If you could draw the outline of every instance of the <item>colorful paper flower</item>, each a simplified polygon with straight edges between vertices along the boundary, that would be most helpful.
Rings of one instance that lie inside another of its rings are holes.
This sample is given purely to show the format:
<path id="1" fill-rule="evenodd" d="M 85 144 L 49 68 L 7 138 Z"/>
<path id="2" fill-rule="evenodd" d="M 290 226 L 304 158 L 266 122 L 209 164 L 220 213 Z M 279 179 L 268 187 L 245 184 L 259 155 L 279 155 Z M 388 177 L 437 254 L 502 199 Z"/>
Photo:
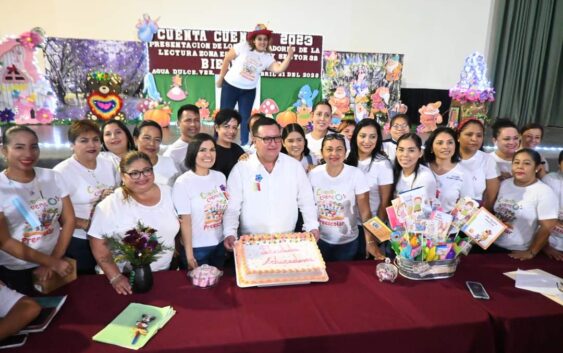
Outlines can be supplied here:
<path id="1" fill-rule="evenodd" d="M 7 108 L 6 108 L 2 111 L 0 111 L 0 122 L 7 123 L 14 121 L 14 118 L 15 114 L 11 109 Z"/>
<path id="2" fill-rule="evenodd" d="M 45 108 L 40 108 L 36 113 L 36 119 L 41 123 L 45 123 L 43 124 L 50 123 L 53 119 L 53 114 L 49 109 Z"/>

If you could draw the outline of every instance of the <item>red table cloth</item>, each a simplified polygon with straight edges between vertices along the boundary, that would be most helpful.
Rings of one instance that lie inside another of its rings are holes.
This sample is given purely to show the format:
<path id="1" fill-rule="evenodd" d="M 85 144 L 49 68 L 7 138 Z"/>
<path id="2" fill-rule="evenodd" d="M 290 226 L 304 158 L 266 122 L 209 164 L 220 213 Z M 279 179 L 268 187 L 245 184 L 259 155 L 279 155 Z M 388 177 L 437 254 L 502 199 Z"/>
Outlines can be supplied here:
<path id="1" fill-rule="evenodd" d="M 563 353 L 563 307 L 540 294 L 516 288 L 514 280 L 502 274 L 517 270 L 540 269 L 563 278 L 563 263 L 551 260 L 541 254 L 531 261 L 523 261 L 511 259 L 508 255 L 500 254 L 486 254 L 482 255 L 473 255 L 463 258 L 454 278 L 460 288 L 465 287 L 465 280 L 481 281 L 492 299 L 476 301 L 490 314 L 494 326 L 497 351 L 516 353 L 520 352 Z"/>
<path id="2" fill-rule="evenodd" d="M 192 286 L 183 272 L 161 272 L 155 274 L 155 285 L 149 293 L 129 296 L 118 296 L 103 276 L 83 276 L 61 291 L 69 295 L 66 303 L 45 332 L 31 335 L 24 347 L 13 351 L 30 352 L 117 352 L 125 349 L 92 341 L 91 337 L 106 325 L 132 301 L 159 306 L 171 305 L 178 311 L 172 319 L 142 350 L 149 352 L 349 352 L 389 350 L 395 352 L 474 352 L 492 352 L 494 348 L 492 328 L 488 315 L 454 280 L 415 282 L 401 278 L 395 284 L 379 283 L 375 275 L 375 262 L 349 262 L 328 264 L 329 282 L 306 285 L 263 288 L 237 288 L 233 274 L 224 276 L 216 288 L 200 289 Z"/>

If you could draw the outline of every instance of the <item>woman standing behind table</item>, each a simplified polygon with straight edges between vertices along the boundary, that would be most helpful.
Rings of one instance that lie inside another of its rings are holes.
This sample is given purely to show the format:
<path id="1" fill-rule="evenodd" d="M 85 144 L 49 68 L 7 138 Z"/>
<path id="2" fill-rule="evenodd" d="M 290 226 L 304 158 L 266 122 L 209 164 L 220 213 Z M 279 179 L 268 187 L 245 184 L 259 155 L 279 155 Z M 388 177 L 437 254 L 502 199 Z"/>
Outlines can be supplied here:
<path id="1" fill-rule="evenodd" d="M 238 102 L 238 108 L 242 116 L 241 129 L 241 145 L 246 145 L 248 142 L 249 132 L 247 124 L 255 98 L 256 92 L 256 88 L 259 82 L 262 71 L 268 70 L 274 73 L 280 73 L 285 71 L 288 67 L 293 57 L 294 51 L 294 47 L 288 47 L 287 54 L 283 62 L 276 62 L 270 51 L 269 45 L 271 39 L 272 31 L 267 29 L 265 25 L 259 23 L 253 31 L 247 34 L 246 41 L 235 45 L 229 50 L 225 56 L 216 85 L 222 89 L 221 96 L 220 109 L 234 109 Z M 231 69 L 228 68 L 232 62 Z"/>
<path id="2" fill-rule="evenodd" d="M 314 105 L 312 111 L 312 120 L 313 128 L 311 132 L 306 135 L 307 143 L 309 149 L 311 153 L 317 160 L 321 160 L 322 158 L 321 148 L 324 137 L 330 134 L 334 133 L 334 131 L 329 129 L 332 118 L 332 107 L 327 100 L 323 100 Z M 350 150 L 350 142 L 345 138 L 346 150 Z"/>
<path id="3" fill-rule="evenodd" d="M 472 197 L 472 189 L 470 177 L 468 171 L 460 164 L 459 143 L 456 138 L 456 134 L 454 130 L 448 127 L 440 127 L 432 132 L 425 144 L 424 157 L 435 177 L 436 181 L 437 191 L 436 196 L 444 212 L 450 213 L 459 199 L 467 196 Z"/>
<path id="4" fill-rule="evenodd" d="M 393 182 L 393 169 L 391 163 L 385 155 L 382 149 L 382 136 L 380 127 L 374 119 L 363 119 L 358 124 L 354 130 L 351 141 L 351 150 L 346 160 L 346 164 L 352 166 L 357 167 L 364 173 L 367 182 L 370 189 L 369 196 L 371 216 L 377 216 L 384 221 L 387 217 L 385 209 L 390 204 Z"/>
<path id="5" fill-rule="evenodd" d="M 102 136 L 102 150 L 100 156 L 111 161 L 117 170 L 122 157 L 129 151 L 135 150 L 135 143 L 132 134 L 124 123 L 118 120 L 110 119 L 102 124 L 101 128 Z"/>
<path id="6" fill-rule="evenodd" d="M 226 178 L 223 173 L 210 169 L 215 162 L 216 154 L 215 142 L 212 137 L 203 133 L 196 135 L 188 147 L 185 163 L 188 171 L 178 178 L 173 189 L 173 196 L 174 204 L 179 215 L 183 245 L 180 249 L 180 261 L 184 268 L 192 269 L 204 264 L 211 265 L 223 269 L 225 258 L 225 250 L 223 244 L 223 235 L 222 218 L 228 203 L 226 185 Z"/>
<path id="7" fill-rule="evenodd" d="M 218 112 L 215 118 L 214 124 L 216 141 L 216 159 L 212 169 L 221 172 L 222 172 L 227 179 L 232 169 L 239 159 L 245 152 L 241 147 L 234 142 L 236 138 L 239 126 L 241 122 L 241 116 L 236 110 L 230 109 L 223 109 Z"/>
<path id="8" fill-rule="evenodd" d="M 145 120 L 135 127 L 133 134 L 138 151 L 142 152 L 149 156 L 153 170 L 154 177 L 156 183 L 164 185 L 172 186 L 176 178 L 180 172 L 177 168 L 174 160 L 170 157 L 163 156 L 158 154 L 159 152 L 163 134 L 162 127 L 157 123 L 153 121 L 149 121 Z"/>
<path id="9" fill-rule="evenodd" d="M 495 214 L 508 228 L 493 244 L 497 247 L 488 250 L 510 251 L 509 256 L 516 259 L 525 260 L 533 258 L 547 243 L 550 232 L 557 223 L 558 213 L 558 201 L 551 188 L 536 178 L 536 174 L 541 165 L 541 157 L 536 151 L 529 149 L 522 149 L 514 153 L 512 169 L 513 177 L 502 182 L 494 208 Z"/>
<path id="10" fill-rule="evenodd" d="M 390 121 L 390 138 L 383 141 L 383 149 L 386 154 L 393 165 L 395 160 L 396 154 L 397 142 L 400 137 L 406 133 L 410 132 L 411 126 L 410 122 L 406 114 L 398 114 L 393 117 Z"/>
<path id="11" fill-rule="evenodd" d="M 299 124 L 293 123 L 285 126 L 282 132 L 282 147 L 281 152 L 286 154 L 296 159 L 302 164 L 306 172 L 308 172 L 318 164 L 318 160 L 311 154 L 306 142 L 305 133 L 302 127 Z"/>
<path id="12" fill-rule="evenodd" d="M 394 197 L 397 197 L 400 193 L 420 187 L 424 187 L 427 199 L 430 201 L 435 199 L 436 193 L 436 180 L 431 170 L 422 164 L 422 142 L 420 137 L 414 133 L 408 133 L 401 136 L 397 142 L 397 151 L 395 163 L 393 168 L 394 182 Z"/>
<path id="13" fill-rule="evenodd" d="M 510 120 L 501 118 L 496 120 L 492 126 L 493 134 L 493 141 L 496 147 L 496 150 L 490 153 L 496 163 L 500 181 L 512 177 L 512 162 L 514 154 L 518 149 L 520 142 L 520 135 L 517 126 Z"/>
<path id="14" fill-rule="evenodd" d="M 318 166 L 309 173 L 309 178 L 313 189 L 318 212 L 321 233 L 318 245 L 325 261 L 342 261 L 354 259 L 359 249 L 360 244 L 358 227 L 354 209 L 357 206 L 363 223 L 372 217 L 369 205 L 369 187 L 362 172 L 357 168 L 344 164 L 346 153 L 345 137 L 340 134 L 331 134 L 324 137 L 321 149 L 326 164 Z M 365 230 L 365 256 L 371 255 L 378 259 L 383 258 L 373 235 Z"/>
<path id="15" fill-rule="evenodd" d="M 541 143 L 543 138 L 544 130 L 543 125 L 536 123 L 529 123 L 521 128 L 520 131 L 521 140 L 520 144 L 520 148 L 525 148 L 536 149 Z M 538 175 L 538 177 L 543 178 L 549 171 L 549 165 L 546 160 L 544 156 L 540 154 L 542 161 L 542 166 Z"/>
<path id="16" fill-rule="evenodd" d="M 21 292 L 29 293 L 33 292 L 32 273 L 43 279 L 51 277 L 53 270 L 64 276 L 73 269 L 71 265 L 62 259 L 72 236 L 74 228 L 74 212 L 64 182 L 58 173 L 51 170 L 35 167 L 40 155 L 37 134 L 29 127 L 19 125 L 4 130 L 2 152 L 6 161 L 6 168 L 0 175 L 0 278 L 10 287 Z"/>
<path id="17" fill-rule="evenodd" d="M 169 248 L 160 254 L 157 260 L 150 265 L 153 271 L 168 270 L 173 255 L 174 241 L 180 227 L 177 215 L 172 200 L 171 189 L 168 185 L 156 184 L 150 157 L 142 152 L 132 151 L 125 155 L 120 164 L 122 186 L 104 200 L 98 204 L 88 233 L 92 250 L 98 264 L 118 294 L 131 294 L 131 287 L 127 278 L 122 275 L 103 239 L 105 236 L 124 235 L 127 231 L 136 227 L 139 221 L 156 230 L 156 234 L 162 245 Z"/>
<path id="18" fill-rule="evenodd" d="M 473 186 L 472 198 L 478 202 L 490 211 L 492 211 L 497 195 L 500 184 L 498 178 L 499 174 L 497 170 L 495 162 L 491 155 L 481 151 L 484 138 L 484 125 L 480 120 L 474 119 L 470 119 L 465 121 L 458 127 L 457 138 L 460 145 L 460 153 L 461 159 L 460 163 L 470 175 L 470 181 Z"/>
<path id="19" fill-rule="evenodd" d="M 68 131 L 68 138 L 72 146 L 74 153 L 71 157 L 56 165 L 53 169 L 60 173 L 67 187 L 76 217 L 74 233 L 69 245 L 66 255 L 76 260 L 78 273 L 83 274 L 94 273 L 96 262 L 91 252 L 86 233 L 90 225 L 92 215 L 95 205 L 112 191 L 119 183 L 119 175 L 111 162 L 99 156 L 101 145 L 101 133 L 96 123 L 89 120 L 80 120 L 72 123 Z"/>
<path id="20" fill-rule="evenodd" d="M 563 261 L 563 151 L 561 151 L 558 158 L 559 164 L 559 171 L 550 173 L 543 177 L 542 181 L 550 186 L 558 199 L 559 205 L 558 222 L 551 232 L 548 243 L 544 249 L 544 253 L 551 258 L 559 261 Z"/>

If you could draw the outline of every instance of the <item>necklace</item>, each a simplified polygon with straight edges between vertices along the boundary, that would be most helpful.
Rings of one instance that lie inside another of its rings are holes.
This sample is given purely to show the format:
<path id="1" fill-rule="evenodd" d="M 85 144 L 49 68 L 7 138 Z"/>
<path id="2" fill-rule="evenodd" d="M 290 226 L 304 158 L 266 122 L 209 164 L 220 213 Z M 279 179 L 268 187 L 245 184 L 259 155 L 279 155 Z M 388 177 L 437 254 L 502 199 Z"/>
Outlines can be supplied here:
<path id="1" fill-rule="evenodd" d="M 38 191 L 39 194 L 41 199 L 45 199 L 39 182 L 37 180 L 37 175 L 34 170 L 35 174 L 31 182 L 31 189 L 25 186 L 29 184 L 30 183 L 21 183 L 11 179 L 8 175 L 8 171 L 7 169 L 3 171 L 9 184 L 16 194 L 18 194 L 18 192 L 15 184 L 14 183 L 16 182 L 22 186 L 21 189 L 25 190 L 25 191 L 29 192 L 29 196 L 35 196 Z"/>

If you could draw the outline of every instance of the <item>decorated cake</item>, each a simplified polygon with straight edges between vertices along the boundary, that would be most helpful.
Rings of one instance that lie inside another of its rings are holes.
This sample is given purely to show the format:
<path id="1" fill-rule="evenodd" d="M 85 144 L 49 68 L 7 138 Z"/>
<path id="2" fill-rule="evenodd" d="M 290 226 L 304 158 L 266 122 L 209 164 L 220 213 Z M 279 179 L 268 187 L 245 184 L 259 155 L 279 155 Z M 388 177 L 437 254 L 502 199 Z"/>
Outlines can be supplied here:
<path id="1" fill-rule="evenodd" d="M 300 284 L 312 282 L 324 282 L 328 280 L 324 261 L 316 243 L 314 236 L 309 233 L 287 233 L 285 234 L 242 235 L 236 243 L 234 248 L 237 277 L 237 284 L 241 287 L 293 284 Z"/>

